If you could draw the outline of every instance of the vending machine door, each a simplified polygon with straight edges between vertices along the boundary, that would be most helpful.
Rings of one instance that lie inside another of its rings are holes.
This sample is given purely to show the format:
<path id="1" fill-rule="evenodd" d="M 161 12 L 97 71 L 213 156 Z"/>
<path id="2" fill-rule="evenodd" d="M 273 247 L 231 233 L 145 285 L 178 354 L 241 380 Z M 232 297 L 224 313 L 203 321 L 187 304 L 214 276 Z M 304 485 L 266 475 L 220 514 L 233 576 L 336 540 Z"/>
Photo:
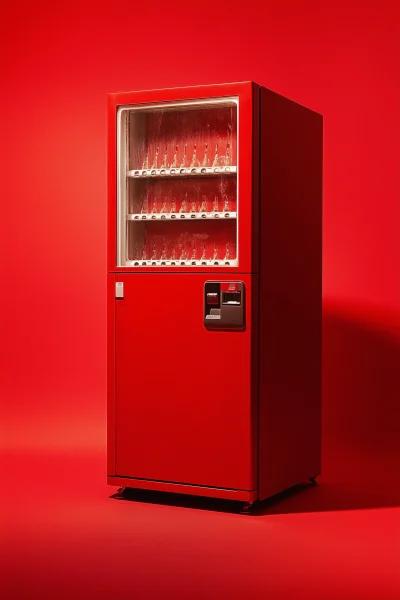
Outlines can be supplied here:
<path id="1" fill-rule="evenodd" d="M 233 280 L 236 292 L 227 292 L 231 280 L 227 277 L 198 274 L 119 274 L 114 274 L 115 312 L 115 394 L 111 416 L 114 428 L 113 449 L 115 476 L 225 489 L 250 491 L 256 489 L 256 433 L 254 389 L 256 358 L 253 331 L 256 324 L 252 319 L 252 305 L 255 298 L 256 275 L 241 275 L 241 281 Z M 214 280 L 219 286 L 222 301 L 237 303 L 222 308 L 226 324 L 221 328 L 210 326 L 205 318 L 208 289 Z M 226 326 L 232 318 L 231 309 L 243 308 L 242 323 Z"/>

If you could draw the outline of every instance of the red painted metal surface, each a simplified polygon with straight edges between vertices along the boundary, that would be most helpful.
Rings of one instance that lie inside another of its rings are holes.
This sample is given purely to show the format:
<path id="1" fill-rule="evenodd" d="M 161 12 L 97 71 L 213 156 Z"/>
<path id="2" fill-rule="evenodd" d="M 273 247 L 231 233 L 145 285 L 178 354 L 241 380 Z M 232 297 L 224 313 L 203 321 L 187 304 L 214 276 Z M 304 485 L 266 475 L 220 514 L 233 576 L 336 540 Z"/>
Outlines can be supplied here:
<path id="1" fill-rule="evenodd" d="M 107 480 L 108 485 L 158 491 L 163 492 L 180 493 L 190 495 L 217 498 L 247 502 L 254 502 L 257 498 L 257 491 L 249 491 L 232 490 L 220 488 L 214 488 L 199 486 L 175 484 L 161 482 L 150 480 L 138 479 L 119 477 L 108 477 Z"/>
<path id="2" fill-rule="evenodd" d="M 253 355 L 252 305 L 256 276 L 242 274 L 241 279 L 246 287 L 246 330 L 236 332 L 207 330 L 203 323 L 204 284 L 206 280 L 227 278 L 220 274 L 219 278 L 204 274 L 179 275 L 175 274 L 117 274 L 116 279 L 124 283 L 124 300 L 115 300 L 115 324 L 116 336 L 115 441 L 116 475 L 143 479 L 249 491 L 256 489 L 256 424 L 253 419 L 252 403 L 256 400 L 252 388 L 252 371 L 258 362 Z"/>
<path id="3" fill-rule="evenodd" d="M 252 83 L 111 94 L 109 109 L 109 167 L 108 292 L 109 367 L 108 404 L 108 480 L 110 484 L 253 501 L 270 496 L 320 472 L 321 340 L 321 155 L 322 133 L 320 116 Z M 116 266 L 116 114 L 117 106 L 227 96 L 239 96 L 239 175 L 238 179 L 239 225 L 239 267 L 193 267 L 133 268 Z M 203 324 L 203 287 L 206 280 L 242 280 L 246 287 L 246 327 L 244 331 L 208 331 Z M 124 299 L 115 299 L 115 281 L 124 282 Z"/>
<path id="4" fill-rule="evenodd" d="M 109 273 L 107 276 L 107 471 L 108 475 L 115 475 L 115 312 L 114 308 L 115 302 L 115 274 Z"/>
<path id="5" fill-rule="evenodd" d="M 258 227 L 256 219 L 257 211 L 253 211 L 253 204 L 255 200 L 258 185 L 257 170 L 253 168 L 253 164 L 258 158 L 257 146 L 258 130 L 253 130 L 254 125 L 257 125 L 259 87 L 251 82 L 227 84 L 110 94 L 109 98 L 108 121 L 108 272 L 157 272 L 157 267 L 118 267 L 116 263 L 117 231 L 116 213 L 117 177 L 116 150 L 116 122 L 117 108 L 121 106 L 193 99 L 205 99 L 237 96 L 239 101 L 238 140 L 238 164 L 240 171 L 238 182 L 239 212 L 238 225 L 238 234 L 240 242 L 239 267 L 225 267 L 224 270 L 234 273 L 241 272 L 255 272 L 257 265 L 256 245 L 258 232 Z M 160 272 L 204 272 L 204 267 L 162 267 Z M 221 267 L 207 267 L 208 272 L 220 272 Z"/>
<path id="6" fill-rule="evenodd" d="M 260 451 L 259 492 L 262 499 L 319 474 L 321 469 L 321 412 L 322 292 L 322 116 L 266 89 L 261 90 L 261 172 L 260 225 L 262 233 L 260 237 L 259 356 L 259 403 Z"/>

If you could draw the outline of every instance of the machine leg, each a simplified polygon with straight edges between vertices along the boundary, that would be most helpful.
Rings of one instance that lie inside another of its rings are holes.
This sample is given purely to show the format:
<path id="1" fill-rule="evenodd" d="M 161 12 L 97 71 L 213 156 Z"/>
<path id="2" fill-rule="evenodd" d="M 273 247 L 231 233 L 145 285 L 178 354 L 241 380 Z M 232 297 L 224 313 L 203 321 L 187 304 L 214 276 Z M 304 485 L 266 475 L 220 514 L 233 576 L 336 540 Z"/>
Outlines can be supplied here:
<path id="1" fill-rule="evenodd" d="M 125 487 L 119 487 L 116 493 L 116 497 L 121 499 L 124 498 L 124 494 L 126 489 Z"/>
<path id="2" fill-rule="evenodd" d="M 250 515 L 251 513 L 255 503 L 253 502 L 251 502 L 247 503 L 247 502 L 243 504 L 241 509 L 239 514 Z"/>
<path id="3" fill-rule="evenodd" d="M 310 478 L 310 482 L 312 486 L 318 486 L 318 482 L 316 478 L 317 476 Z"/>

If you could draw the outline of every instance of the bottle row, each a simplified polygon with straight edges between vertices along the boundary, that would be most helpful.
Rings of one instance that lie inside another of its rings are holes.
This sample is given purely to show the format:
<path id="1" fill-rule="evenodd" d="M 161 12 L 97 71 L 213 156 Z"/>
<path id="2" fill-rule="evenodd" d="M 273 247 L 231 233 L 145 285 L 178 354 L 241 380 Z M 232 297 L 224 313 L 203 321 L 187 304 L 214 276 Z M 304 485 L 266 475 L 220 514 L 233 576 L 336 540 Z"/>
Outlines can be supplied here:
<path id="1" fill-rule="evenodd" d="M 235 245 L 227 241 L 223 250 L 216 242 L 212 245 L 205 243 L 200 244 L 195 242 L 188 244 L 182 243 L 175 245 L 169 245 L 165 242 L 161 244 L 153 243 L 149 246 L 148 244 L 139 242 L 135 244 L 133 256 L 128 258 L 136 262 L 135 266 L 145 265 L 150 261 L 173 264 L 195 264 L 200 261 L 200 264 L 218 264 L 222 261 L 225 265 L 236 259 Z"/>
<path id="2" fill-rule="evenodd" d="M 200 149 L 197 143 L 193 143 L 193 149 L 190 157 L 188 154 L 188 143 L 185 143 L 180 147 L 176 144 L 172 154 L 167 144 L 162 151 L 157 143 L 154 153 L 151 155 L 149 146 L 143 159 L 141 169 L 143 174 L 151 173 L 156 174 L 157 169 L 164 170 L 169 169 L 173 170 L 178 169 L 196 168 L 219 167 L 223 166 L 229 168 L 232 164 L 232 150 L 230 141 L 227 141 L 221 149 L 221 144 L 216 143 L 212 151 L 210 151 L 208 141 Z M 134 171 L 134 175 L 139 175 L 139 171 Z"/>
<path id="3" fill-rule="evenodd" d="M 165 197 L 162 199 L 155 197 L 151 200 L 147 194 L 140 204 L 134 203 L 133 208 L 136 215 L 140 214 L 144 215 L 151 214 L 180 214 L 195 213 L 199 214 L 210 213 L 230 213 L 235 210 L 235 202 L 227 196 L 220 198 L 215 195 L 212 201 L 204 194 L 200 202 L 194 199 L 188 200 L 188 194 L 186 193 L 179 202 L 175 198 Z"/>

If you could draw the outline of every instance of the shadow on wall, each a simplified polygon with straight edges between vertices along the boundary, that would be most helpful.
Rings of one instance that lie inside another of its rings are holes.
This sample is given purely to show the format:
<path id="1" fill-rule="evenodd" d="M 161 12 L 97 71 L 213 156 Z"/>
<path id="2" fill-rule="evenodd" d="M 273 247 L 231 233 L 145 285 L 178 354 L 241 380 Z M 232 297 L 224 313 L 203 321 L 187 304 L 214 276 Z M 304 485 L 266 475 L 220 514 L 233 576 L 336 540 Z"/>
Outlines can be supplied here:
<path id="1" fill-rule="evenodd" d="M 306 512 L 400 506 L 400 342 L 386 333 L 377 331 L 328 311 L 324 316 L 323 367 L 323 461 L 319 487 L 301 486 L 270 500 L 260 508 L 259 514 L 295 512 Z"/>

